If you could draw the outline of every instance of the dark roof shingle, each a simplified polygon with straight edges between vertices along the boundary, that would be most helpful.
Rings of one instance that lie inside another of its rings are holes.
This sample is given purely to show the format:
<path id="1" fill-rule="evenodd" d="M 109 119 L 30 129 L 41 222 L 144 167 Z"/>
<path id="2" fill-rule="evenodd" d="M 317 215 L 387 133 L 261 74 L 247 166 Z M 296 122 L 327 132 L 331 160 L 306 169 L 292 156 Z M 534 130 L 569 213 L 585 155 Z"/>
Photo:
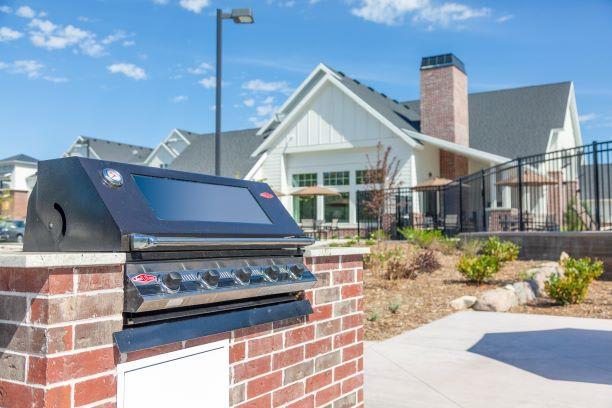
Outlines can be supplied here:
<path id="1" fill-rule="evenodd" d="M 153 150 L 152 148 L 128 144 L 107 140 L 94 138 L 85 136 L 80 136 L 84 140 L 88 140 L 90 148 L 98 155 L 101 160 L 107 160 L 132 164 L 142 164 L 145 160 Z"/>
<path id="2" fill-rule="evenodd" d="M 0 160 L 0 162 L 15 161 L 27 162 L 36 163 L 38 162 L 38 160 L 30 156 L 23 154 L 16 154 L 18 155 L 11 156 Z"/>
<path id="3" fill-rule="evenodd" d="M 226 177 L 243 178 L 254 165 L 258 158 L 251 157 L 251 153 L 263 142 L 263 136 L 256 136 L 257 129 L 245 129 L 247 130 L 227 131 L 222 133 L 221 146 L 221 175 Z M 214 152 L 215 148 L 214 139 L 214 133 L 206 133 L 193 138 L 190 145 L 169 165 L 171 169 L 190 172 L 209 174 L 214 174 Z"/>

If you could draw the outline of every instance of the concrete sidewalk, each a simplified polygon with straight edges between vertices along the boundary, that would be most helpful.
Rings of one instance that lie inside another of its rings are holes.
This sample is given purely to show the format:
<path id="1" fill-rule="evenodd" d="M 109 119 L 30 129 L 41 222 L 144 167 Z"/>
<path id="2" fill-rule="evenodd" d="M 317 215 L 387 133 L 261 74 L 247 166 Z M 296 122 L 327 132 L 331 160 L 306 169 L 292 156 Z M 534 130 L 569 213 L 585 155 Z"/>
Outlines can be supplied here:
<path id="1" fill-rule="evenodd" d="M 365 350 L 365 399 L 367 408 L 422 407 L 432 408 L 461 407 L 492 407 L 501 408 L 542 407 L 585 408 L 612 407 L 612 320 L 588 319 L 535 315 L 477 312 L 462 312 L 451 315 L 427 325 L 381 342 L 367 342 Z"/>

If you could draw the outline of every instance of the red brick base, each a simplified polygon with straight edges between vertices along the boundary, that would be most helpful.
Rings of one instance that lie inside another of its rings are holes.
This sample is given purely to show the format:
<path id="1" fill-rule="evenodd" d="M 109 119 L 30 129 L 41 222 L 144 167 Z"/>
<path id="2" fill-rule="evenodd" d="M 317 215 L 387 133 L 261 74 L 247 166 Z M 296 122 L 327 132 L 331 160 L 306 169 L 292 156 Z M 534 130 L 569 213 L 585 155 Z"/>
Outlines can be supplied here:
<path id="1" fill-rule="evenodd" d="M 84 266 L 51 268 L 17 268 L 0 266 L 0 407 L 114 407 L 116 403 L 117 379 L 117 364 L 224 339 L 230 340 L 230 391 L 228 396 L 231 407 L 317 407 L 321 406 L 350 407 L 363 406 L 363 274 L 362 255 L 308 256 L 305 261 L 319 280 L 316 288 L 305 292 L 315 311 L 311 316 L 276 322 L 127 354 L 119 354 L 113 344 L 112 333 L 121 329 L 123 296 L 123 265 Z"/>

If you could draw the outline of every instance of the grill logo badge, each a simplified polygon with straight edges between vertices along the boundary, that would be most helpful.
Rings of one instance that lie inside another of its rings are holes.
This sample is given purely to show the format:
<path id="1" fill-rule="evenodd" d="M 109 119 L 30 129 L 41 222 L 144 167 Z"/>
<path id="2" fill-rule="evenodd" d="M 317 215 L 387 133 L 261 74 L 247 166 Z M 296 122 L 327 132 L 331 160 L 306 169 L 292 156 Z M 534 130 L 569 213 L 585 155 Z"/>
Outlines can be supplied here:
<path id="1" fill-rule="evenodd" d="M 274 195 L 268 192 L 263 192 L 259 194 L 262 197 L 267 199 L 271 199 L 275 196 Z"/>
<path id="2" fill-rule="evenodd" d="M 123 184 L 123 177 L 120 172 L 114 169 L 110 168 L 105 168 L 102 172 L 104 182 L 111 187 L 121 187 Z"/>
<path id="3" fill-rule="evenodd" d="M 157 279 L 155 275 L 142 273 L 132 277 L 131 280 L 136 283 L 149 283 L 155 281 Z"/>

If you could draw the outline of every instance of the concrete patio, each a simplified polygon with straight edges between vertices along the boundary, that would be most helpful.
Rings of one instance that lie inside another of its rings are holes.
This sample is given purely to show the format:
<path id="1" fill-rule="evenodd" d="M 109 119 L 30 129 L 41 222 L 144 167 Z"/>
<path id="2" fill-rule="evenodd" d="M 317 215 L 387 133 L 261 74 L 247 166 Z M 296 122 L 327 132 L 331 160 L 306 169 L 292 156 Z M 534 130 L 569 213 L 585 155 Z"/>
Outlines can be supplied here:
<path id="1" fill-rule="evenodd" d="M 365 397 L 368 408 L 419 407 L 435 408 L 458 407 L 545 407 L 550 408 L 565 407 L 612 407 L 612 320 L 605 320 L 505 313 L 462 312 L 451 315 L 427 325 L 384 341 L 367 343 L 365 351 Z"/>

